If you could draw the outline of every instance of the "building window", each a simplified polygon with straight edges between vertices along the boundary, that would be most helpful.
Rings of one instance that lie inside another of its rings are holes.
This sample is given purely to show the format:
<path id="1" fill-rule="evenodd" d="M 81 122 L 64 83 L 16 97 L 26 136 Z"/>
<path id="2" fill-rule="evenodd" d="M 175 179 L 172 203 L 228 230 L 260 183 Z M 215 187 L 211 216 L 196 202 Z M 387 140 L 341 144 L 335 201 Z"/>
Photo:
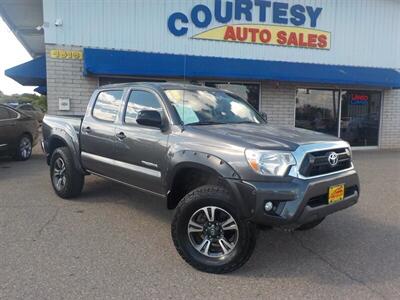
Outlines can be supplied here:
<path id="1" fill-rule="evenodd" d="M 114 122 L 118 114 L 122 98 L 123 92 L 122 90 L 116 90 L 112 91 L 106 91 L 100 92 L 96 100 L 95 105 L 93 109 L 93 116 L 97 119 L 109 122 Z"/>
<path id="2" fill-rule="evenodd" d="M 296 127 L 307 129 L 324 133 L 339 137 L 347 141 L 353 146 L 378 146 L 381 103 L 381 93 L 370 91 L 349 91 L 329 90 L 307 89 L 298 89 L 296 93 Z"/>
<path id="3" fill-rule="evenodd" d="M 342 91 L 341 127 L 340 134 L 341 138 L 349 142 L 353 146 L 378 146 L 380 122 L 381 100 L 381 92 L 350 91 Z"/>
<path id="4" fill-rule="evenodd" d="M 336 90 L 327 90 L 305 89 L 298 89 L 296 93 L 296 127 L 307 129 L 324 133 L 337 136 L 338 132 L 339 104 L 340 100 L 340 91 Z"/>
<path id="5" fill-rule="evenodd" d="M 237 83 L 233 83 L 205 82 L 205 86 L 217 88 L 227 90 L 239 96 L 245 100 L 253 106 L 256 110 L 260 109 L 259 103 L 260 99 L 260 84 Z"/>

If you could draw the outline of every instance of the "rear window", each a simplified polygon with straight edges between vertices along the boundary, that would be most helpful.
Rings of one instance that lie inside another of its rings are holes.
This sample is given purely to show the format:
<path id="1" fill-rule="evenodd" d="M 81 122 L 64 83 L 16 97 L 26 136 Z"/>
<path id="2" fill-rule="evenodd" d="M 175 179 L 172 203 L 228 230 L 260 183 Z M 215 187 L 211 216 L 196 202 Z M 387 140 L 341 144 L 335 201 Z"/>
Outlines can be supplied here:
<path id="1" fill-rule="evenodd" d="M 7 108 L 1 107 L 0 108 L 0 120 L 4 120 L 13 119 L 18 117 L 18 114 L 12 110 Z"/>
<path id="2" fill-rule="evenodd" d="M 8 110 L 6 108 L 0 107 L 0 120 L 5 120 L 10 118 L 8 112 Z"/>
<path id="3" fill-rule="evenodd" d="M 10 118 L 13 119 L 18 117 L 18 114 L 16 112 L 12 110 L 8 110 Z"/>
<path id="4" fill-rule="evenodd" d="M 112 91 L 106 91 L 100 92 L 97 98 L 95 105 L 93 109 L 93 116 L 97 119 L 109 122 L 113 122 L 115 121 L 119 111 L 122 99 L 123 91 L 121 90 L 114 90 Z"/>

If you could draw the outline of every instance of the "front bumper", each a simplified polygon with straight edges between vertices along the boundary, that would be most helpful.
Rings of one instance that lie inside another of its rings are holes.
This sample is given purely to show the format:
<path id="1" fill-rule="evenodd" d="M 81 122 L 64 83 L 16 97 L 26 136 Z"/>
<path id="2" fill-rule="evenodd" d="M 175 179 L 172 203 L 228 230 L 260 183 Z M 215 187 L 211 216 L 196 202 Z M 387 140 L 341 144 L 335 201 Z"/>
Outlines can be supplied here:
<path id="1" fill-rule="evenodd" d="M 340 173 L 311 179 L 287 178 L 281 182 L 248 182 L 244 181 L 233 183 L 236 187 L 235 189 L 240 194 L 239 196 L 249 209 L 249 220 L 257 224 L 272 226 L 294 228 L 309 222 L 326 217 L 328 215 L 347 208 L 357 203 L 360 191 L 359 177 L 354 169 Z M 345 184 L 345 199 L 335 204 L 328 204 L 328 195 L 329 187 L 340 184 Z M 274 210 L 269 213 L 264 210 L 265 203 L 270 201 L 274 202 Z"/>

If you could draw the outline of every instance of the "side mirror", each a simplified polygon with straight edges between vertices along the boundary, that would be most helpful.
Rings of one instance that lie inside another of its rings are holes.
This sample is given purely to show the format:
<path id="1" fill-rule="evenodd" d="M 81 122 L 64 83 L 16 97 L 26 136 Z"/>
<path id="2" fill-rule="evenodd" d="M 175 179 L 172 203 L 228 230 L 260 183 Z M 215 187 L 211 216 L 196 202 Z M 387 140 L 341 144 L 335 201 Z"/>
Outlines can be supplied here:
<path id="1" fill-rule="evenodd" d="M 162 125 L 162 120 L 161 115 L 158 111 L 148 110 L 144 110 L 139 112 L 137 117 L 136 122 L 141 125 L 159 128 L 161 129 Z"/>
<path id="2" fill-rule="evenodd" d="M 261 115 L 262 118 L 267 122 L 268 122 L 268 116 L 266 112 L 262 112 Z"/>

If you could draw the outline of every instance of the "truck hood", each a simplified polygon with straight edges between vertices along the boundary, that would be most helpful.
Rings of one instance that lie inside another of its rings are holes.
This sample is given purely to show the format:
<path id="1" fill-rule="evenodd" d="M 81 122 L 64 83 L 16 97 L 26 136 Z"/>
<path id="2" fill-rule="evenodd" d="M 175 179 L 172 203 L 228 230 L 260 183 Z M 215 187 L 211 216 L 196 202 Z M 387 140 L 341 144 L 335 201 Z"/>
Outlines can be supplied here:
<path id="1" fill-rule="evenodd" d="M 203 134 L 212 140 L 220 141 L 223 143 L 233 144 L 247 148 L 253 148 L 275 150 L 288 150 L 293 151 L 301 145 L 315 143 L 337 142 L 341 139 L 328 135 L 308 130 L 295 128 L 277 127 L 266 124 L 224 124 L 220 125 L 191 126 L 191 130 L 198 133 Z"/>

